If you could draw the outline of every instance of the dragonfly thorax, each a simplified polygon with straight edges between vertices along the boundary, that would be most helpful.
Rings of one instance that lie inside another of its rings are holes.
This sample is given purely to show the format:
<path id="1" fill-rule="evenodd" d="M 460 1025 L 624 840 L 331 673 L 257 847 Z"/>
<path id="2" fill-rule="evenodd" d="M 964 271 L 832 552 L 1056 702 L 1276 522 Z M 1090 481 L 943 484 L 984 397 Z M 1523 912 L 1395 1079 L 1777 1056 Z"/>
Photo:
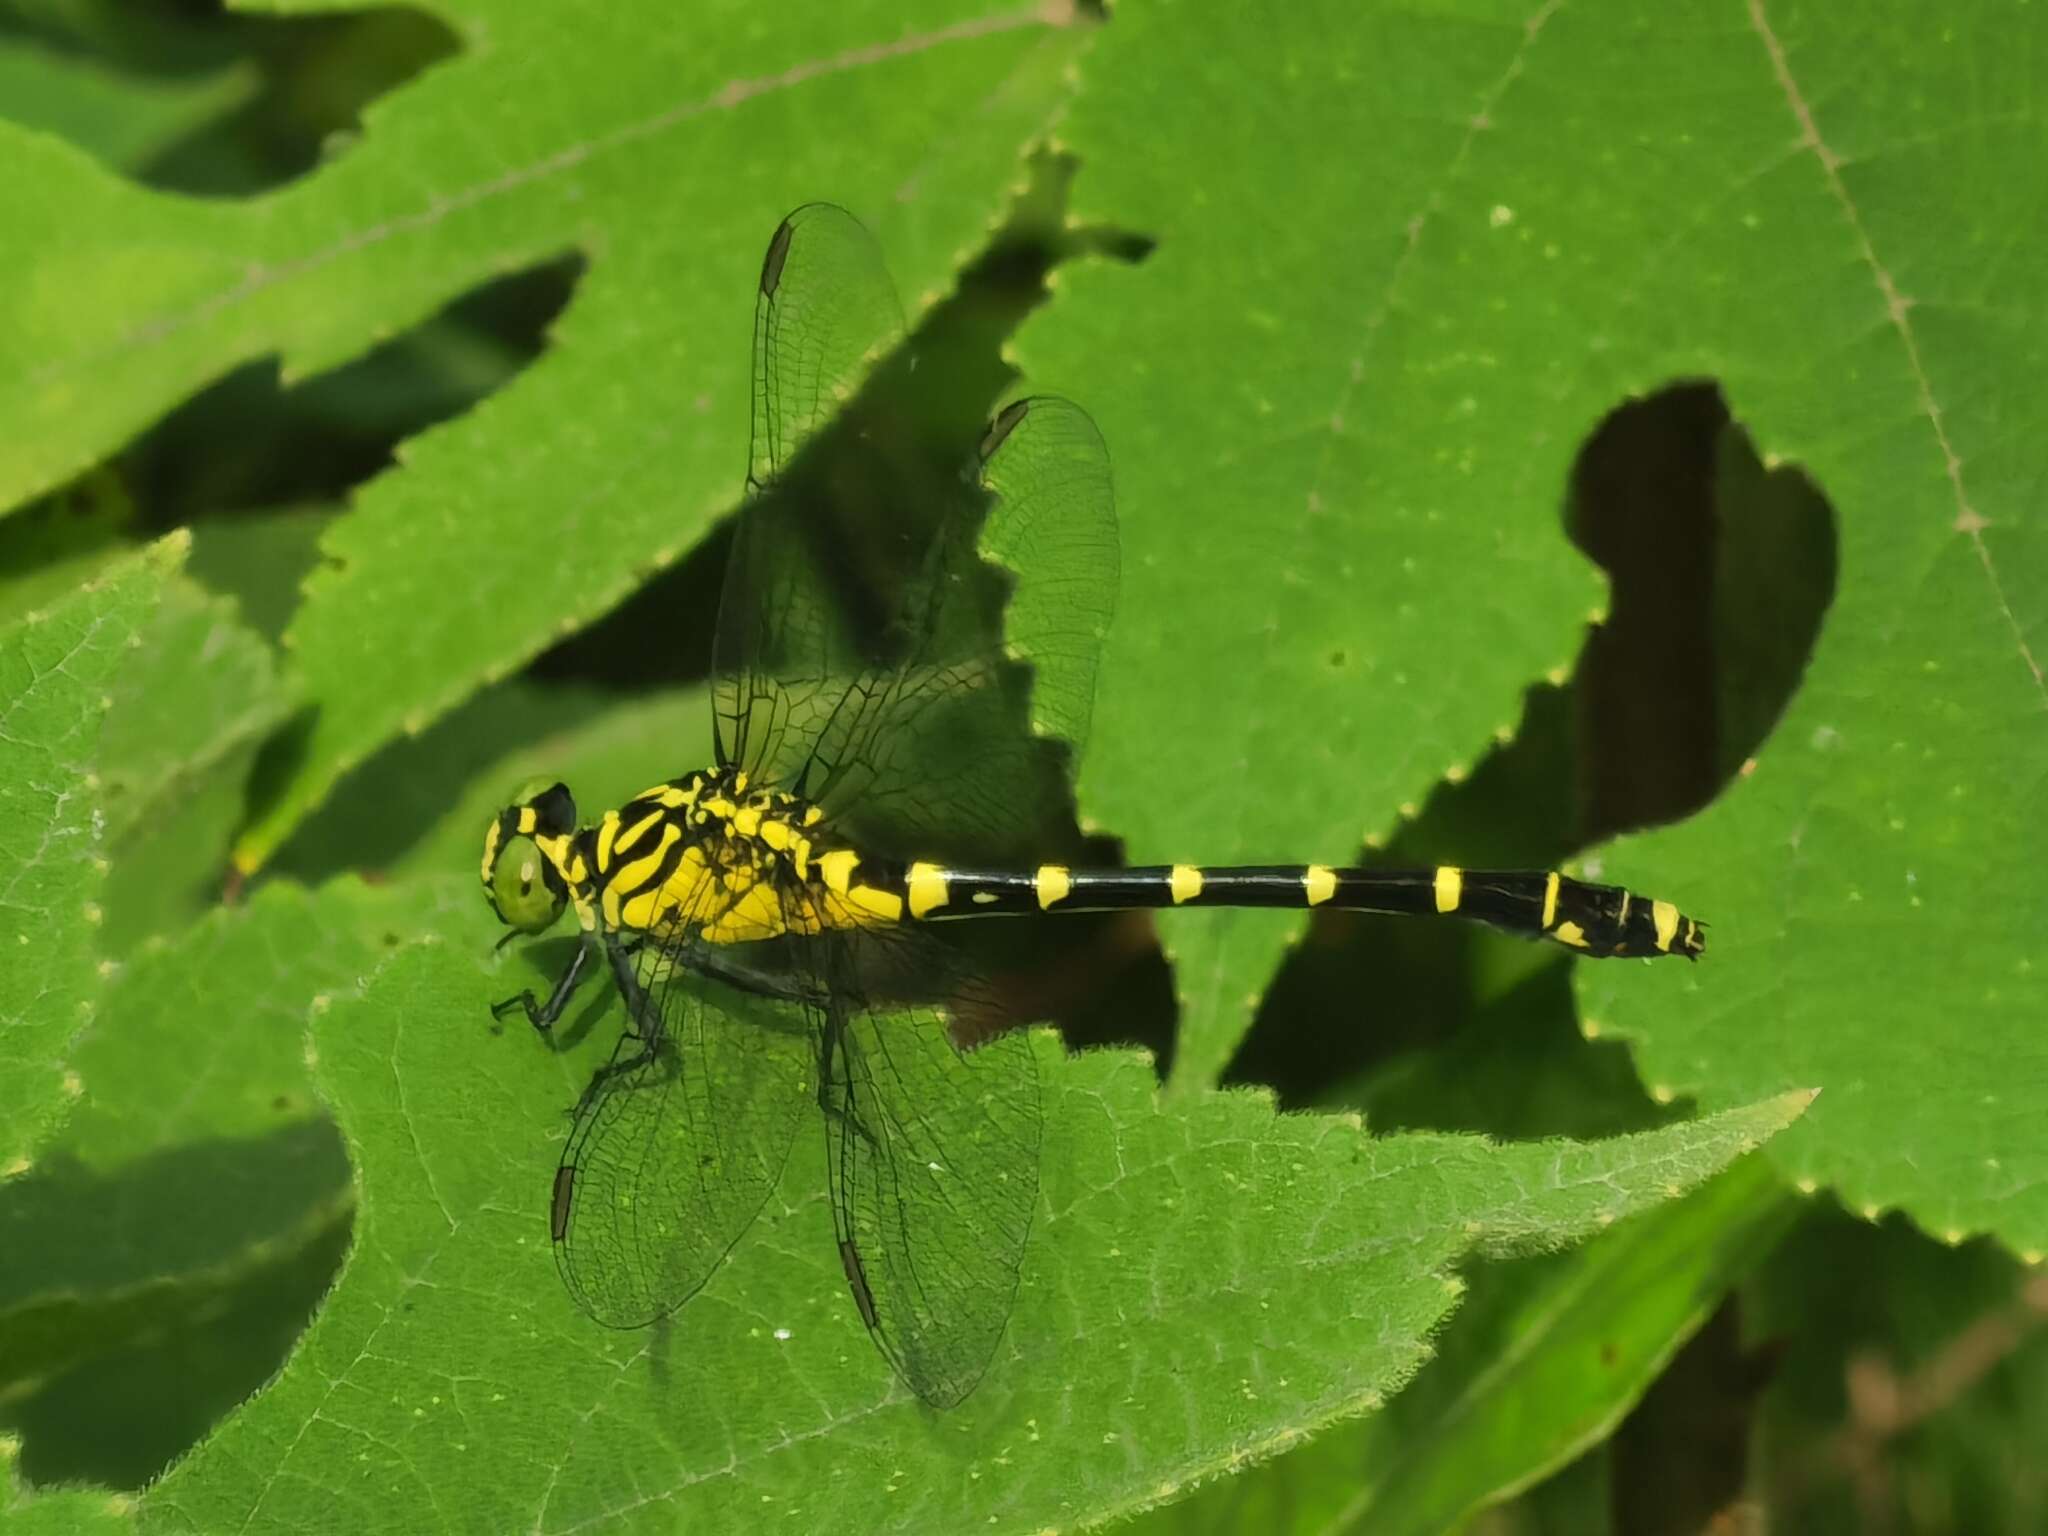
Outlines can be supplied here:
<path id="1" fill-rule="evenodd" d="M 586 827 L 575 827 L 573 802 L 564 786 L 527 787 L 487 828 L 483 875 L 486 892 L 501 920 L 525 933 L 541 932 L 572 904 L 585 931 L 644 933 L 666 938 L 681 934 L 715 943 L 742 942 L 857 922 L 823 881 L 849 855 L 824 833 L 820 808 L 792 794 L 751 785 L 739 769 L 715 768 L 653 786 Z"/>

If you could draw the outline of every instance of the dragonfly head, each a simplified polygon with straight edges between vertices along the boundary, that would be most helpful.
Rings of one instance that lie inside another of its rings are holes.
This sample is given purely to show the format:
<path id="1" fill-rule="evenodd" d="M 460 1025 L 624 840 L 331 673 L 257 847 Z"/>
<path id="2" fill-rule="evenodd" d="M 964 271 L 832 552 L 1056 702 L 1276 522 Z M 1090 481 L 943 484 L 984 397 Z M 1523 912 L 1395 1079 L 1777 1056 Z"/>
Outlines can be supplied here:
<path id="1" fill-rule="evenodd" d="M 562 866 L 576 827 L 576 809 L 568 788 L 561 783 L 543 779 L 520 785 L 507 808 L 496 815 L 486 829 L 481 873 L 487 900 L 501 921 L 518 932 L 538 935 L 557 921 L 569 897 Z"/>

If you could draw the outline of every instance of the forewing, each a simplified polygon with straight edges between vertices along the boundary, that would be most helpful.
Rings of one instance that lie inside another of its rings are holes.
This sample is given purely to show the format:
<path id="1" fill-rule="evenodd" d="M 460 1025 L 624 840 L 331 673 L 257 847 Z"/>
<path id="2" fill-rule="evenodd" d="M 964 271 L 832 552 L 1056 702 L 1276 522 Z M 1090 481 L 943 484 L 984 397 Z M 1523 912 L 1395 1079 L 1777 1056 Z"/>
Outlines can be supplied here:
<path id="1" fill-rule="evenodd" d="M 1035 731 L 1063 739 L 1077 759 L 1090 731 L 1099 656 L 1114 615 L 1120 580 L 1120 548 L 1109 454 L 1099 431 L 1085 409 L 1061 397 L 1041 396 L 1015 401 L 994 418 L 980 448 L 979 477 L 991 504 L 980 538 L 982 555 L 1009 573 L 1010 591 L 1003 617 L 1003 636 L 1008 652 L 1027 661 L 1032 669 L 1032 724 Z"/>
<path id="2" fill-rule="evenodd" d="M 800 453 L 853 396 L 872 363 L 901 337 L 901 311 L 879 250 L 866 229 L 842 208 L 812 203 L 796 210 L 778 227 L 765 254 L 757 296 L 753 346 L 753 415 L 746 504 L 738 517 L 719 614 L 714 657 L 715 724 L 720 762 L 737 763 L 759 778 L 785 781 L 798 770 L 858 662 L 834 572 L 855 541 L 818 504 L 784 479 Z"/>
<path id="3" fill-rule="evenodd" d="M 918 1397 L 939 1408 L 961 1401 L 983 1376 L 1007 1322 L 1037 1201 L 1042 1110 L 1029 1036 L 1013 1029 L 964 1048 L 959 1038 L 998 1019 L 986 986 L 957 955 L 920 936 L 900 932 L 883 937 L 837 940 L 840 980 L 831 989 L 823 1091 L 833 1207 L 846 1278 L 881 1351 Z M 868 1000 L 874 943 L 887 946 L 881 962 L 924 980 L 940 975 L 950 995 L 946 1001 Z"/>
<path id="4" fill-rule="evenodd" d="M 897 631 L 905 638 L 900 666 L 862 678 L 832 724 L 820 756 L 834 767 L 815 795 L 844 831 L 871 848 L 906 856 L 998 861 L 1045 852 L 1045 829 L 1066 810 L 1074 764 L 1089 734 L 1099 652 L 1113 615 L 1119 579 L 1118 535 L 1108 452 L 1093 422 L 1081 407 L 1054 396 L 1015 401 L 992 421 L 955 513 L 941 524 L 922 580 L 909 587 Z"/>
<path id="5" fill-rule="evenodd" d="M 629 1028 L 580 1106 L 557 1172 L 552 1226 L 558 1266 L 576 1302 L 596 1320 L 611 1327 L 636 1328 L 670 1312 L 699 1290 L 759 1211 L 779 1180 L 798 1117 L 804 1108 L 813 1049 L 807 1018 L 800 1006 L 697 974 L 649 939 L 629 961 L 659 1026 L 652 1054 L 646 1053 L 648 1023 Z"/>

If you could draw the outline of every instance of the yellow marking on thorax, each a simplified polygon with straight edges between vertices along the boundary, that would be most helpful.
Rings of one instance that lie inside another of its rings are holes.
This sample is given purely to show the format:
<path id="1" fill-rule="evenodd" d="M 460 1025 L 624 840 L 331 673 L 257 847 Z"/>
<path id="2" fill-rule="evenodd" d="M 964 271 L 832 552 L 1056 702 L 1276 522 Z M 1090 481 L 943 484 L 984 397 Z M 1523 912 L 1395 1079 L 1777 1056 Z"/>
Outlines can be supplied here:
<path id="1" fill-rule="evenodd" d="M 758 819 L 758 837 L 764 845 L 776 851 L 788 851 L 793 847 L 797 839 L 793 828 L 785 821 L 773 818 Z"/>
<path id="2" fill-rule="evenodd" d="M 1311 906 L 1317 906 L 1331 900 L 1336 891 L 1337 881 L 1333 870 L 1324 866 L 1311 865 L 1305 869 L 1303 879 L 1307 902 Z"/>
<path id="3" fill-rule="evenodd" d="M 619 814 L 615 810 L 606 812 L 599 825 L 595 845 L 595 855 L 599 869 L 608 867 L 613 856 L 614 844 L 619 828 Z"/>
<path id="4" fill-rule="evenodd" d="M 802 820 L 806 827 L 815 826 L 822 818 L 822 809 L 814 805 L 806 807 Z"/>
<path id="5" fill-rule="evenodd" d="M 611 857 L 616 858 L 625 854 L 654 827 L 667 821 L 664 811 L 658 809 L 651 812 L 630 827 L 616 834 L 611 844 Z M 601 860 L 601 864 L 608 867 L 609 860 Z M 675 831 L 671 823 L 670 830 Z"/>
<path id="6" fill-rule="evenodd" d="M 623 917 L 624 909 L 617 906 L 617 899 L 612 893 L 631 889 L 644 883 L 652 876 L 667 851 L 681 836 L 674 823 L 667 823 L 660 838 L 651 851 L 618 867 L 611 875 L 606 888 L 608 909 L 617 909 Z M 643 921 L 628 921 L 631 927 L 647 927 L 654 919 L 650 916 Z M 637 901 L 628 901 L 627 906 L 646 912 Z M 656 892 L 641 893 L 652 897 Z M 667 890 L 665 885 L 658 890 Z"/>
<path id="7" fill-rule="evenodd" d="M 1556 940 L 1574 948 L 1588 948 L 1588 942 L 1581 928 L 1575 922 L 1565 921 L 1558 926 L 1553 935 Z"/>
<path id="8" fill-rule="evenodd" d="M 1616 921 L 1618 926 L 1625 925 L 1628 917 L 1633 898 L 1631 893 L 1624 889 L 1621 893 L 1621 901 Z"/>
<path id="9" fill-rule="evenodd" d="M 551 837 L 536 835 L 534 840 L 542 855 L 560 872 L 565 870 L 572 838 L 568 835 L 558 835 Z"/>
<path id="10" fill-rule="evenodd" d="M 621 902 L 613 895 L 620 887 L 624 873 L 606 888 L 606 898 L 618 908 L 614 925 L 643 930 L 657 930 L 674 921 L 677 914 L 696 912 L 702 905 L 702 888 L 713 876 L 701 848 L 693 845 L 685 849 L 675 868 L 660 885 L 637 893 Z"/>
<path id="11" fill-rule="evenodd" d="M 850 849 L 836 849 L 826 853 L 816 860 L 820 876 L 829 891 L 841 896 L 847 895 L 851 874 L 859 861 L 857 853 Z"/>
<path id="12" fill-rule="evenodd" d="M 1562 877 L 1556 872 L 1552 871 L 1547 875 L 1540 927 L 1547 932 L 1555 920 Z"/>
<path id="13" fill-rule="evenodd" d="M 1197 898 L 1202 892 L 1204 881 L 1201 871 L 1196 867 L 1176 864 L 1170 869 L 1169 886 L 1173 902 L 1178 905 Z"/>
<path id="14" fill-rule="evenodd" d="M 913 918 L 923 918 L 929 913 L 946 905 L 950 898 L 949 884 L 945 871 L 936 864 L 919 861 L 911 864 L 906 873 L 906 888 L 908 896 L 908 908 Z"/>
<path id="15" fill-rule="evenodd" d="M 1037 898 L 1041 910 L 1049 909 L 1070 894 L 1072 885 L 1070 872 L 1065 866 L 1053 865 L 1043 865 L 1035 872 L 1034 881 Z"/>
<path id="16" fill-rule="evenodd" d="M 519 809 L 516 825 L 516 832 L 520 835 L 532 836 L 538 825 L 537 814 L 531 806 L 524 806 Z"/>
<path id="17" fill-rule="evenodd" d="M 1678 930 L 1679 914 L 1674 905 L 1666 901 L 1657 900 L 1652 902 L 1652 914 L 1657 948 L 1662 952 L 1668 952 Z"/>
<path id="18" fill-rule="evenodd" d="M 977 905 L 992 905 L 998 901 L 998 895 L 994 892 L 984 890 L 974 892 L 971 899 Z"/>
<path id="19" fill-rule="evenodd" d="M 760 835 L 763 827 L 763 814 L 760 809 L 752 807 L 740 807 L 732 813 L 731 822 L 734 832 L 741 837 L 754 838 Z"/>
<path id="20" fill-rule="evenodd" d="M 753 885 L 701 929 L 701 937 L 711 943 L 738 943 L 769 939 L 790 931 L 815 932 L 818 924 L 809 911 L 793 915 L 784 904 L 776 888 L 771 883 L 761 882 Z"/>
<path id="21" fill-rule="evenodd" d="M 651 800 L 664 809 L 675 810 L 693 804 L 696 797 L 695 791 L 672 785 L 662 785 L 650 789 L 635 797 L 636 800 Z"/>
<path id="22" fill-rule="evenodd" d="M 1434 896 L 1436 911 L 1440 914 L 1456 913 L 1462 898 L 1462 870 L 1451 866 L 1438 866 L 1434 875 Z"/>

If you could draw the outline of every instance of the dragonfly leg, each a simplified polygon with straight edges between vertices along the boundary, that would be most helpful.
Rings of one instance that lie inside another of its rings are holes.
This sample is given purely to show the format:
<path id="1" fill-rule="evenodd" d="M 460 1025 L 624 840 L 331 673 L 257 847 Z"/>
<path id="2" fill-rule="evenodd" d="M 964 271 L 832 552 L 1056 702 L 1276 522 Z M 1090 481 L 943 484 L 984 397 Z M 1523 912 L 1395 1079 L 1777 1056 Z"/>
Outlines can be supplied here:
<path id="1" fill-rule="evenodd" d="M 582 976 L 592 945 L 591 938 L 585 937 L 573 957 L 556 981 L 545 1004 L 537 1004 L 534 993 L 529 989 L 492 1005 L 493 1018 L 502 1019 L 514 1012 L 523 1010 L 530 1024 L 540 1033 L 547 1034 L 566 1007 Z"/>

